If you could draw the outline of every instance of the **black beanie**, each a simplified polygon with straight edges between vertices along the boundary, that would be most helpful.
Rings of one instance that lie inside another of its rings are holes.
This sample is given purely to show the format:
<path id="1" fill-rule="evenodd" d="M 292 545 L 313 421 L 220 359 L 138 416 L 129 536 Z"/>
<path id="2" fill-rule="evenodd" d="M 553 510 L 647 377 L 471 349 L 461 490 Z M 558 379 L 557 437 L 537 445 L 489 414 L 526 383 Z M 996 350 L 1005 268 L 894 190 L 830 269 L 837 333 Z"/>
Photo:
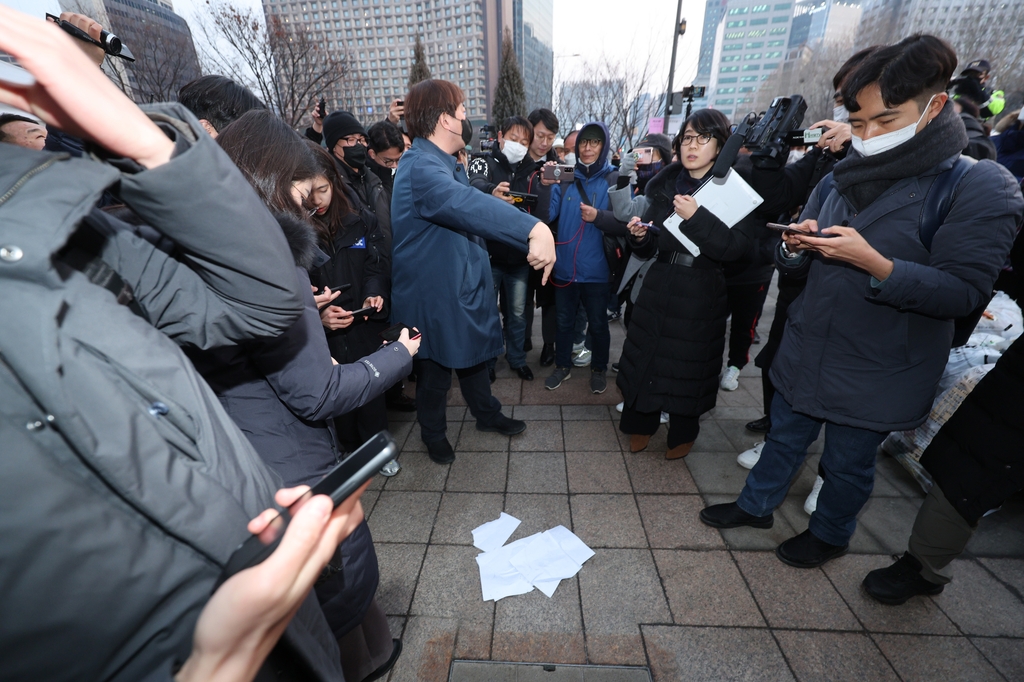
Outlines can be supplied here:
<path id="1" fill-rule="evenodd" d="M 366 135 L 366 131 L 360 123 L 352 113 L 343 111 L 330 113 L 323 121 L 323 131 L 326 144 L 328 150 L 333 150 L 339 139 L 355 134 Z"/>

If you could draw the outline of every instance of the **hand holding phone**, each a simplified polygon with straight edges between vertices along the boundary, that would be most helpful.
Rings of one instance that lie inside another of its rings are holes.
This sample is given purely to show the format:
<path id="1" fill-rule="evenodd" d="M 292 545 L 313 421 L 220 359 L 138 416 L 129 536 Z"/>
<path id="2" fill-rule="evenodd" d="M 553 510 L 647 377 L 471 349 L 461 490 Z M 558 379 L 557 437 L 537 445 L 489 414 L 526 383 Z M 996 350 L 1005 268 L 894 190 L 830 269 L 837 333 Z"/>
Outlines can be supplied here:
<path id="1" fill-rule="evenodd" d="M 832 238 L 840 236 L 839 234 L 831 233 L 813 232 L 809 230 L 801 229 L 791 225 L 770 222 L 765 225 L 771 229 L 789 235 L 795 235 L 819 238 Z"/>
<path id="2" fill-rule="evenodd" d="M 328 495 L 336 508 L 366 483 L 388 462 L 397 455 L 397 445 L 389 431 L 383 430 L 346 458 L 297 501 L 292 504 L 290 508 L 315 495 Z M 291 518 L 288 510 L 282 510 L 278 515 L 262 520 L 259 525 L 265 525 L 259 532 L 246 540 L 234 551 L 226 563 L 214 589 L 236 573 L 261 563 L 278 547 Z"/>
<path id="3" fill-rule="evenodd" d="M 321 96 L 318 103 L 317 107 L 317 111 L 318 115 L 321 120 L 326 117 L 326 102 L 325 97 Z"/>
<path id="4" fill-rule="evenodd" d="M 633 153 L 636 159 L 637 165 L 645 165 L 653 163 L 653 155 L 654 149 L 651 147 L 634 148 Z"/>

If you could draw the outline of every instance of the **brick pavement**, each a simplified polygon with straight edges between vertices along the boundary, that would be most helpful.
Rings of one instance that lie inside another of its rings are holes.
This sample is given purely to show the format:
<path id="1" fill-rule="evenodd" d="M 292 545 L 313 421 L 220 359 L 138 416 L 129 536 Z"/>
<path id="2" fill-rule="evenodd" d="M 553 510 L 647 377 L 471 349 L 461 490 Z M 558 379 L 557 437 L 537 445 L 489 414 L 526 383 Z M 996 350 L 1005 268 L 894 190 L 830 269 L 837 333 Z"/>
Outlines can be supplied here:
<path id="1" fill-rule="evenodd" d="M 405 649 L 390 682 L 447 680 L 452 659 L 649 666 L 655 680 L 1024 680 L 1024 500 L 1020 496 L 983 522 L 965 557 L 956 562 L 954 582 L 937 598 L 917 597 L 901 607 L 880 606 L 861 593 L 863 575 L 903 552 L 922 494 L 913 479 L 891 458 L 880 459 L 875 489 L 863 512 L 848 555 L 815 570 L 794 569 L 779 562 L 772 552 L 779 542 L 807 528 L 802 503 L 814 480 L 819 440 L 769 531 L 746 529 L 715 531 L 698 522 L 697 513 L 705 504 L 734 500 L 747 474 L 734 459 L 759 439 L 742 425 L 761 414 L 760 371 L 750 365 L 741 375 L 739 391 L 719 393 L 718 407 L 705 418 L 693 452 L 682 461 L 664 461 L 665 429 L 660 430 L 645 453 L 629 454 L 628 439 L 618 432 L 614 375 L 609 373 L 609 390 L 599 397 L 588 393 L 589 368 L 581 368 L 558 391 L 545 391 L 535 349 L 528 357 L 537 378 L 529 383 L 513 377 L 501 360 L 494 392 L 513 415 L 528 422 L 527 432 L 512 438 L 477 431 L 456 389 L 449 406 L 449 439 L 458 454 L 455 463 L 443 467 L 428 460 L 412 415 L 392 414 L 392 431 L 403 448 L 399 476 L 377 480 L 363 499 L 382 569 L 378 597 Z M 483 603 L 470 530 L 504 511 L 524 521 L 511 541 L 562 523 L 597 552 L 574 579 L 563 582 L 550 600 L 539 592 Z M 612 323 L 612 357 L 617 359 L 624 335 L 621 322 Z M 766 335 L 773 309 L 772 295 L 760 327 Z"/>

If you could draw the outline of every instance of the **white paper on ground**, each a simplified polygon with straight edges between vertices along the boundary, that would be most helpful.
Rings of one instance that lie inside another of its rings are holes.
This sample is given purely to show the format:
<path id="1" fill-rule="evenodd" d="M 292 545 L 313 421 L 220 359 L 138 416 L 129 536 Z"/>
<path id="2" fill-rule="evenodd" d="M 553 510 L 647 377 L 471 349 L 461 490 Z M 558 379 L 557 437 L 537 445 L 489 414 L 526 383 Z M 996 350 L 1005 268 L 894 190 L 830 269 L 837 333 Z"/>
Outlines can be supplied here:
<path id="1" fill-rule="evenodd" d="M 520 574 L 534 586 L 541 590 L 546 596 L 551 597 L 561 580 L 570 578 L 577 574 L 585 561 L 595 554 L 576 536 L 563 526 L 559 526 L 541 534 L 511 558 L 511 564 L 519 570 Z"/>
<path id="2" fill-rule="evenodd" d="M 533 585 L 526 580 L 510 562 L 510 558 L 540 534 L 536 534 L 519 540 L 494 550 L 480 554 L 476 558 L 480 572 L 482 595 L 484 601 L 492 600 L 496 601 L 507 596 L 522 594 L 532 591 Z"/>
<path id="3" fill-rule="evenodd" d="M 552 536 L 558 543 L 562 550 L 576 562 L 581 565 L 596 554 L 596 553 L 573 533 L 563 526 L 559 525 L 545 532 Z"/>
<path id="4" fill-rule="evenodd" d="M 500 548 L 514 532 L 519 525 L 521 521 L 501 511 L 499 518 L 493 521 L 483 524 L 472 531 L 474 541 L 473 545 L 484 552 L 488 552 Z"/>

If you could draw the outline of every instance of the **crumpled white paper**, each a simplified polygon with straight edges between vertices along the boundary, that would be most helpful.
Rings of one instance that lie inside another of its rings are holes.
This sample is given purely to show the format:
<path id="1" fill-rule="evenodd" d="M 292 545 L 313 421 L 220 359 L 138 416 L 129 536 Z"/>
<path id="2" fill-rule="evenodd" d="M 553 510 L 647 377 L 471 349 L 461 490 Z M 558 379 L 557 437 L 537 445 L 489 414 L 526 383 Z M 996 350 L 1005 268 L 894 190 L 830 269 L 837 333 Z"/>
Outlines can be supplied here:
<path id="1" fill-rule="evenodd" d="M 551 529 L 481 553 L 476 558 L 480 571 L 482 595 L 485 601 L 530 592 L 535 587 L 550 598 L 561 581 L 573 577 L 595 553 L 573 533 L 562 525 Z M 495 539 L 508 530 L 503 539 L 508 538 L 519 524 L 519 520 L 503 513 L 500 518 L 479 527 L 473 531 L 475 547 L 492 546 Z"/>
<path id="2" fill-rule="evenodd" d="M 521 521 L 501 511 L 499 518 L 493 521 L 483 524 L 472 531 L 474 540 L 473 545 L 484 552 L 492 551 L 501 547 L 520 525 Z"/>

